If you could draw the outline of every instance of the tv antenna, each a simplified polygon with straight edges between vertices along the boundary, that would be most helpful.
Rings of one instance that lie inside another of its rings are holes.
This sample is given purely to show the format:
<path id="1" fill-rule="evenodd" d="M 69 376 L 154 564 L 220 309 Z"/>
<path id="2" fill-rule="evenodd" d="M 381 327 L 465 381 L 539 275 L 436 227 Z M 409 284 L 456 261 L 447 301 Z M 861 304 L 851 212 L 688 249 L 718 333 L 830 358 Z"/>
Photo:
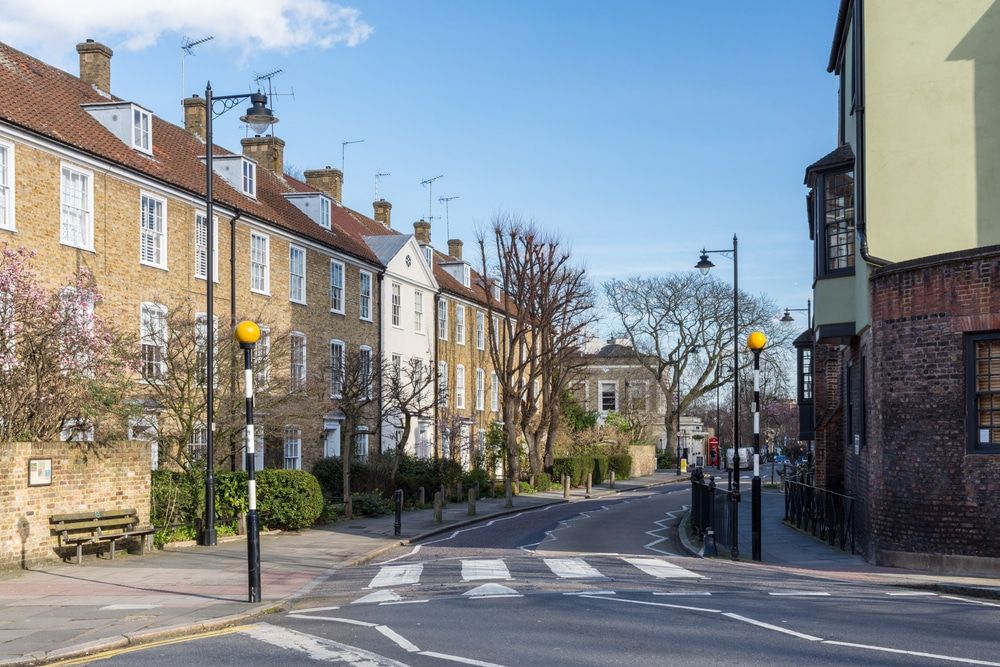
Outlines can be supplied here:
<path id="1" fill-rule="evenodd" d="M 194 51 L 194 47 L 198 46 L 214 39 L 214 36 L 210 35 L 199 39 L 193 40 L 184 36 L 181 47 L 181 99 L 184 100 L 187 94 L 186 87 L 185 60 L 186 56 L 191 56 L 195 55 Z"/>
<path id="2" fill-rule="evenodd" d="M 450 232 L 450 218 L 449 205 L 450 201 L 460 198 L 459 196 L 451 196 L 447 197 L 439 197 L 438 201 L 445 204 L 446 210 L 446 234 L 448 239 L 451 239 Z"/>
<path id="3" fill-rule="evenodd" d="M 432 208 L 433 196 L 432 198 L 433 186 L 433 182 L 443 177 L 443 174 L 430 178 L 421 181 L 422 186 L 428 187 L 429 191 L 429 203 L 428 222 L 433 222 Z"/>
<path id="4" fill-rule="evenodd" d="M 263 74 L 259 74 L 254 77 L 254 81 L 257 85 L 259 93 L 261 84 L 261 83 L 266 81 L 267 87 L 267 96 L 271 101 L 270 103 L 272 108 L 274 107 L 273 98 L 277 96 L 272 89 L 272 81 L 274 77 L 283 72 L 283 69 L 279 68 Z M 294 90 L 290 95 L 294 98 Z"/>
<path id="5" fill-rule="evenodd" d="M 341 142 L 342 148 L 342 158 L 341 171 L 343 175 L 345 168 L 346 146 L 354 144 L 363 143 L 366 139 L 361 139 L 359 140 L 345 140 Z"/>
<path id="6" fill-rule="evenodd" d="M 374 200 L 379 202 L 379 187 L 380 181 L 382 177 L 386 177 L 391 175 L 391 173 L 378 171 L 375 175 L 374 180 Z"/>

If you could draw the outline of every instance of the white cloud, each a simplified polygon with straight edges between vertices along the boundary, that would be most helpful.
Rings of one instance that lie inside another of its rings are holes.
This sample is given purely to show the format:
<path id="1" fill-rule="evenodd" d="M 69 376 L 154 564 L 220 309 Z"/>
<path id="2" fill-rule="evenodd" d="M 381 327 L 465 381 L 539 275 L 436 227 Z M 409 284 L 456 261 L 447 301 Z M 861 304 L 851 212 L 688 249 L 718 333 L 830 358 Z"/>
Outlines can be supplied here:
<path id="1" fill-rule="evenodd" d="M 80 2 L 76 0 L 0 0 L 0 40 L 43 54 L 65 53 L 67 47 L 91 37 L 117 48 L 140 50 L 155 44 L 165 32 L 188 35 L 194 38 L 211 35 L 223 46 L 240 49 L 244 54 L 259 50 L 285 51 L 309 47 L 329 48 L 337 45 L 358 46 L 372 34 L 373 28 L 362 20 L 360 10 L 323 0 L 100 0 L 94 2 Z"/>

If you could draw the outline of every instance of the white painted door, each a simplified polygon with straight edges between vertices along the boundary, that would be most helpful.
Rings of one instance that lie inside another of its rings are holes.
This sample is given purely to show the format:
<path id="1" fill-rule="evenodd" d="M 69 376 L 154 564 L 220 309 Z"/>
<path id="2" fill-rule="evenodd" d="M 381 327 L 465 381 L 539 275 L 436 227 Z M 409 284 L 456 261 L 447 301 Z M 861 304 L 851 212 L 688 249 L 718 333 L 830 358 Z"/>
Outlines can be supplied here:
<path id="1" fill-rule="evenodd" d="M 339 457 L 341 450 L 341 426 L 339 422 L 327 422 L 326 425 L 324 445 L 324 457 Z"/>

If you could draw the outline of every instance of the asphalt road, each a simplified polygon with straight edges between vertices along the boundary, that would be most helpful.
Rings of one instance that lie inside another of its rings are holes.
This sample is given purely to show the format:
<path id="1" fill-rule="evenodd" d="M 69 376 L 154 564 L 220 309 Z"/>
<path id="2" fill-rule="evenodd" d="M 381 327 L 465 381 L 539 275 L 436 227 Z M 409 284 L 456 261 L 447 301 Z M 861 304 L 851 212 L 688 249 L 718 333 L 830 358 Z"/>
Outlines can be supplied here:
<path id="1" fill-rule="evenodd" d="M 286 665 L 332 664 L 380 666 L 401 665 L 571 666 L 738 665 L 885 665 L 1000 664 L 995 631 L 1000 625 L 1000 604 L 787 573 L 780 568 L 686 557 L 678 542 L 676 523 L 689 494 L 669 486 L 597 500 L 556 506 L 493 520 L 393 552 L 378 563 L 343 571 L 319 587 L 292 612 L 219 633 L 105 656 L 100 665 Z"/>

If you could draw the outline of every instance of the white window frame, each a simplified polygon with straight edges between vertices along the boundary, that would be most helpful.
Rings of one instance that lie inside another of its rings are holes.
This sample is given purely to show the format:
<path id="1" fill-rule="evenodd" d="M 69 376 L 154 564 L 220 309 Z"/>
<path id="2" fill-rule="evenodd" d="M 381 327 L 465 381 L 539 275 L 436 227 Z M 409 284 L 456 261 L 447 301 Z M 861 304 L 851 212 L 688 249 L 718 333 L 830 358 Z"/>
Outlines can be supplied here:
<path id="1" fill-rule="evenodd" d="M 260 327 L 260 337 L 253 351 L 254 376 L 255 388 L 265 389 L 270 385 L 271 373 L 271 362 L 270 358 L 271 346 L 271 331 L 269 327 L 262 325 Z"/>
<path id="2" fill-rule="evenodd" d="M 416 333 L 423 334 L 423 291 L 419 290 L 414 290 L 414 330 Z"/>
<path id="3" fill-rule="evenodd" d="M 602 414 L 606 414 L 610 412 L 619 412 L 619 396 L 617 382 L 615 381 L 598 381 L 598 388 L 597 396 L 598 404 L 598 412 Z M 615 405 L 611 410 L 606 410 L 604 407 L 604 388 L 607 386 L 612 387 L 614 391 Z"/>
<path id="4" fill-rule="evenodd" d="M 166 372 L 166 361 L 168 333 L 167 328 L 167 309 L 165 305 L 153 302 L 141 302 L 140 307 L 140 363 L 146 364 L 143 348 L 147 346 L 156 347 L 160 350 L 159 359 L 160 370 L 158 374 L 145 373 L 146 376 L 157 375 L 156 380 L 162 380 Z M 159 332 L 147 331 L 147 312 L 155 312 L 162 317 L 163 330 Z M 160 340 L 156 340 L 155 336 L 162 336 Z"/>
<path id="5" fill-rule="evenodd" d="M 439 361 L 438 370 L 438 401 L 440 406 L 447 407 L 448 403 L 448 363 L 445 361 Z"/>
<path id="6" fill-rule="evenodd" d="M 207 231 L 206 216 L 204 212 L 196 211 L 195 216 L 194 251 L 194 278 L 202 280 L 206 279 L 206 272 L 201 269 L 203 256 L 207 265 Z M 219 283 L 218 262 L 219 237 L 218 228 L 218 217 L 213 215 L 213 251 L 212 255 L 213 271 L 213 282 Z M 200 231 L 204 227 L 203 241 L 200 240 Z"/>
<path id="7" fill-rule="evenodd" d="M 448 299 L 441 298 L 438 303 L 438 311 L 437 315 L 438 321 L 438 335 L 439 339 L 448 341 L 449 335 L 448 308 Z"/>
<path id="8" fill-rule="evenodd" d="M 250 247 L 250 288 L 251 292 L 260 294 L 270 296 L 270 253 L 269 244 L 270 238 L 268 235 L 256 232 L 251 232 Z M 254 240 L 261 240 L 263 243 L 262 250 L 263 254 L 262 261 L 256 261 L 254 245 Z M 262 287 L 255 287 L 256 278 L 255 271 L 256 267 L 260 267 Z"/>
<path id="9" fill-rule="evenodd" d="M 242 161 L 241 173 L 242 193 L 256 199 L 256 173 L 257 165 L 252 161 L 245 158 Z"/>
<path id="10" fill-rule="evenodd" d="M 305 305 L 307 301 L 306 295 L 307 273 L 307 252 L 305 248 L 290 244 L 289 247 L 289 298 L 292 302 Z M 296 268 L 296 255 L 301 255 L 301 275 L 294 272 Z"/>
<path id="11" fill-rule="evenodd" d="M 283 467 L 285 469 L 301 470 L 302 456 L 302 430 L 298 426 L 292 425 L 285 425 L 283 432 L 283 446 L 284 450 Z"/>
<path id="12" fill-rule="evenodd" d="M 355 442 L 355 452 L 357 459 L 363 461 L 367 459 L 369 452 L 369 433 L 365 424 L 358 427 L 358 431 Z"/>
<path id="13" fill-rule="evenodd" d="M 304 333 L 297 331 L 290 332 L 289 385 L 289 393 L 304 390 L 306 385 L 307 369 L 307 338 Z M 295 341 L 301 341 L 300 346 L 301 355 L 300 359 L 296 359 L 296 347 L 300 344 Z"/>
<path id="14" fill-rule="evenodd" d="M 207 363 L 207 356 L 201 356 L 204 355 L 207 339 L 207 314 L 203 312 L 199 312 L 195 314 L 195 376 L 197 386 L 202 387 L 206 386 L 205 378 Z M 216 355 L 218 351 L 218 317 L 213 314 L 213 350 Z M 214 386 L 218 386 L 218 373 L 214 373 L 213 378 Z"/>
<path id="15" fill-rule="evenodd" d="M 144 191 L 140 191 L 140 246 L 139 260 L 140 264 L 166 270 L 168 262 L 167 257 L 168 225 L 167 210 L 167 203 L 166 199 Z M 147 227 L 147 218 L 150 214 L 155 216 L 157 205 L 159 205 L 159 230 L 152 226 Z M 146 238 L 149 238 L 153 249 L 153 258 L 149 259 L 144 257 L 144 246 Z M 152 212 L 147 212 L 147 202 L 152 208 Z M 155 256 L 159 255 L 158 262 Z"/>
<path id="16" fill-rule="evenodd" d="M 344 293 L 346 269 L 344 262 L 332 259 L 330 261 L 330 312 L 340 314 L 345 314 L 345 304 Z M 339 284 L 335 281 L 336 269 L 339 269 Z"/>
<path id="17" fill-rule="evenodd" d="M 466 288 L 471 287 L 471 267 L 467 264 L 463 266 L 463 283 Z"/>
<path id="18" fill-rule="evenodd" d="M 132 119 L 131 123 L 132 131 L 132 139 L 131 143 L 132 147 L 147 154 L 152 155 L 152 113 L 135 105 L 132 105 Z"/>
<path id="19" fill-rule="evenodd" d="M 364 395 L 366 399 L 371 399 L 373 394 L 373 349 L 367 345 L 361 345 L 359 348 L 359 362 L 361 366 L 359 370 L 362 378 L 366 383 Z"/>
<path id="20" fill-rule="evenodd" d="M 455 382 L 455 407 L 458 409 L 465 409 L 465 370 L 464 365 L 458 364 L 456 365 Z"/>
<path id="21" fill-rule="evenodd" d="M 461 345 L 465 345 L 465 306 L 461 304 L 456 304 L 455 308 L 456 310 L 456 315 L 455 319 L 456 323 L 455 340 L 456 344 Z"/>
<path id="22" fill-rule="evenodd" d="M 485 314 L 483 311 L 476 309 L 476 345 L 478 350 L 485 350 Z"/>
<path id="23" fill-rule="evenodd" d="M 344 341 L 337 339 L 330 339 L 330 395 L 331 399 L 339 399 L 342 395 L 345 367 L 346 369 L 346 346 Z M 337 352 L 339 347 L 339 355 Z"/>
<path id="24" fill-rule="evenodd" d="M 60 172 L 60 243 L 68 246 L 94 252 L 94 198 L 93 194 L 94 186 L 93 172 L 83 169 L 71 164 L 62 162 Z M 67 175 L 80 177 L 85 180 L 82 195 L 81 207 L 70 206 L 66 200 L 66 179 Z M 66 213 L 68 208 L 79 211 L 81 216 L 80 223 L 82 227 L 79 231 L 79 238 L 75 239 L 69 238 L 66 234 L 67 226 Z"/>
<path id="25" fill-rule="evenodd" d="M 326 229 L 331 229 L 332 223 L 332 207 L 331 200 L 326 197 L 320 197 L 320 225 Z"/>
<path id="26" fill-rule="evenodd" d="M 372 308 L 373 279 L 371 271 L 359 270 L 359 319 L 372 322 Z"/>
<path id="27" fill-rule="evenodd" d="M 0 141 L 0 183 L 0 229 L 11 231 L 16 231 L 15 206 L 15 192 L 16 188 L 15 177 L 15 147 L 11 142 Z"/>
<path id="28" fill-rule="evenodd" d="M 391 325 L 396 328 L 401 328 L 401 284 L 397 282 L 391 282 Z"/>
<path id="29" fill-rule="evenodd" d="M 425 262 L 429 267 L 433 268 L 433 247 L 429 245 L 425 245 L 423 248 L 423 253 Z"/>
<path id="30" fill-rule="evenodd" d="M 485 402 L 485 371 L 481 368 L 476 368 L 476 386 L 475 409 L 478 411 L 483 411 Z"/>
<path id="31" fill-rule="evenodd" d="M 498 412 L 499 408 L 499 379 L 498 375 L 495 371 L 491 371 L 491 412 Z"/>

